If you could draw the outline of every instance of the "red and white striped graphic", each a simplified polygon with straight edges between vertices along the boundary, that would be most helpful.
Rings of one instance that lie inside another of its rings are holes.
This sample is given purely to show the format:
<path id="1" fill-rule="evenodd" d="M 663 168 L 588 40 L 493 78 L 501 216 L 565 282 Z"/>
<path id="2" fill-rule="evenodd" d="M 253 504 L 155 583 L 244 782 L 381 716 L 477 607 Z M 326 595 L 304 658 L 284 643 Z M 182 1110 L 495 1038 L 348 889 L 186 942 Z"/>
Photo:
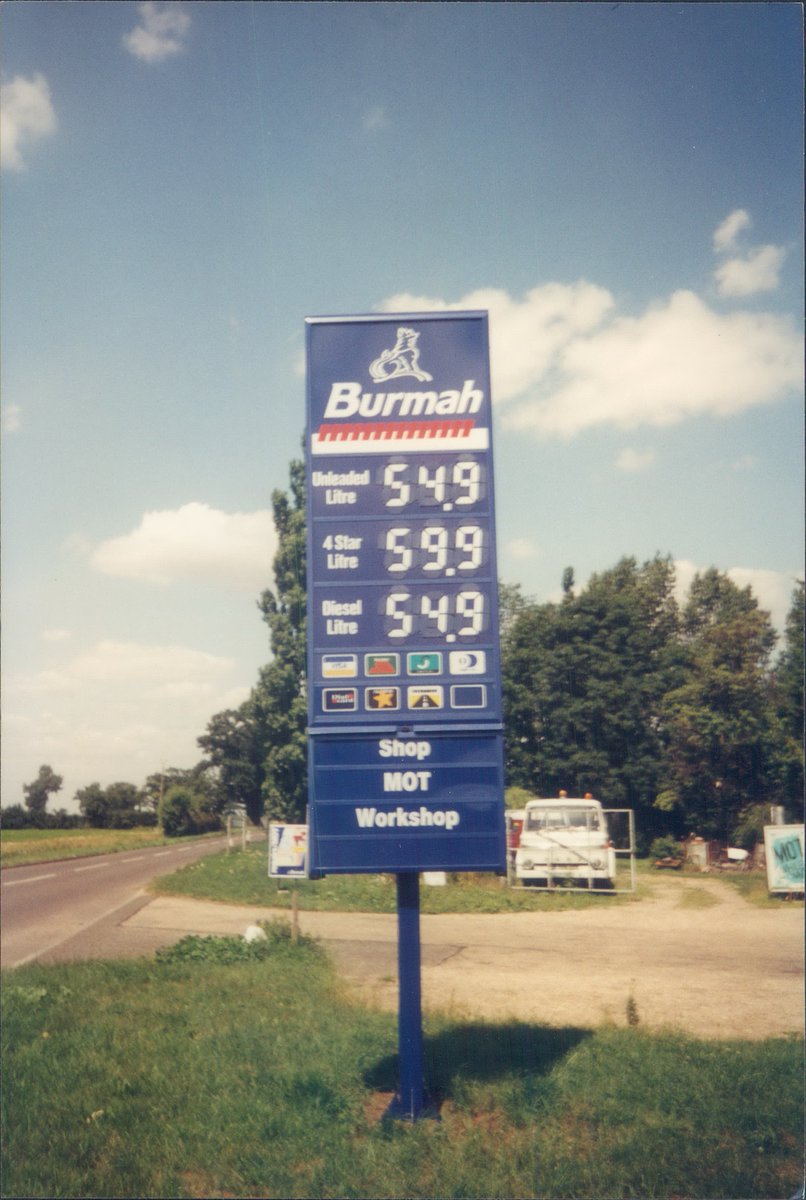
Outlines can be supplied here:
<path id="1" fill-rule="evenodd" d="M 321 424 L 310 440 L 312 455 L 357 454 L 378 454 L 397 449 L 422 452 L 453 450 L 486 450 L 490 441 L 487 428 L 478 428 L 473 418 L 453 417 L 448 419 L 371 422 L 350 422 Z"/>

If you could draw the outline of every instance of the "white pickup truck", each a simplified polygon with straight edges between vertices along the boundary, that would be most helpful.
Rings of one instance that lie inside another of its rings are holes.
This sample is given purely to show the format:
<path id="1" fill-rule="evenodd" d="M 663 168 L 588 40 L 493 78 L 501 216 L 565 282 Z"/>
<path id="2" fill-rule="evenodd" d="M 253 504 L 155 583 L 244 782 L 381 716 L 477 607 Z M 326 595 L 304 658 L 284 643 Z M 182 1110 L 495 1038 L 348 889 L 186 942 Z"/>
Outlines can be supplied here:
<path id="1" fill-rule="evenodd" d="M 515 856 L 515 874 L 517 881 L 527 886 L 546 886 L 567 881 L 577 886 L 607 888 L 613 887 L 616 875 L 616 854 L 609 836 L 606 817 L 600 802 L 588 795 L 583 798 L 572 798 L 562 795 L 555 799 L 534 799 L 525 804 L 523 823 Z"/>

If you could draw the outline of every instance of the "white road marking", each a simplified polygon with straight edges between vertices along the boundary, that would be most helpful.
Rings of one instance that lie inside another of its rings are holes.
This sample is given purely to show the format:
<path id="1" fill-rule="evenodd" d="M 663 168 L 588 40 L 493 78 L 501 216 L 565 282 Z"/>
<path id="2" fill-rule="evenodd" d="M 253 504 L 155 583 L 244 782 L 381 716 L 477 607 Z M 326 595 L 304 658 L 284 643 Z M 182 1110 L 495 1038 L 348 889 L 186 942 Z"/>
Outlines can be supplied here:
<path id="1" fill-rule="evenodd" d="M 97 869 L 103 869 L 107 868 L 112 864 L 104 862 L 106 863 L 98 863 L 72 869 L 77 873 Z"/>
<path id="2" fill-rule="evenodd" d="M 9 887 L 18 886 L 35 882 L 50 878 L 56 877 L 56 872 L 53 873 L 43 874 L 21 880 L 4 881 L 2 886 Z"/>

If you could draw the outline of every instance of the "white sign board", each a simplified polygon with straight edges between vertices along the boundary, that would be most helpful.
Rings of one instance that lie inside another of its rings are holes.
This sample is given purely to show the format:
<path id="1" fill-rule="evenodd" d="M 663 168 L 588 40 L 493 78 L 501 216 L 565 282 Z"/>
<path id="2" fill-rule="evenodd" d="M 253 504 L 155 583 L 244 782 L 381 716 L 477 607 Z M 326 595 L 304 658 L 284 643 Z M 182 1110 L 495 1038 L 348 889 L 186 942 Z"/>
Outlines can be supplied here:
<path id="1" fill-rule="evenodd" d="M 269 876 L 281 878 L 307 878 L 308 846 L 308 825 L 302 824 L 269 823 Z"/>
<path id="2" fill-rule="evenodd" d="M 765 848 L 768 882 L 769 892 L 785 892 L 804 891 L 804 824 L 764 826 Z"/>

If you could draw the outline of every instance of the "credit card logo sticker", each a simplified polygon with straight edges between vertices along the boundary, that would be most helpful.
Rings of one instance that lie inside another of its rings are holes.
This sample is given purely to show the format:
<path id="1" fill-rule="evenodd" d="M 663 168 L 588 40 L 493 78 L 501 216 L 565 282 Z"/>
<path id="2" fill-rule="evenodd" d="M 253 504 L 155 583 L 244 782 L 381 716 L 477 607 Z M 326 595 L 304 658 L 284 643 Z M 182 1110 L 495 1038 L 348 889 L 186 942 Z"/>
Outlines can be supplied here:
<path id="1" fill-rule="evenodd" d="M 407 688 L 407 707 L 411 710 L 425 710 L 442 709 L 444 705 L 444 694 L 442 686 L 424 686 L 412 686 Z"/>
<path id="2" fill-rule="evenodd" d="M 376 710 L 397 711 L 400 707 L 400 689 L 396 687 L 372 687 L 365 689 L 365 706 L 367 710 L 378 711 Z"/>
<path id="3" fill-rule="evenodd" d="M 324 654 L 322 658 L 322 677 L 327 678 L 353 678 L 357 676 L 358 670 L 357 655 L 346 655 Z"/>
<path id="4" fill-rule="evenodd" d="M 379 654 L 365 654 L 364 659 L 365 674 L 369 677 L 386 676 L 397 676 L 400 672 L 400 656 L 396 653 Z"/>
<path id="5" fill-rule="evenodd" d="M 477 684 L 453 685 L 450 690 L 451 696 L 451 707 L 455 709 L 472 709 L 486 707 L 486 685 Z"/>
<path id="6" fill-rule="evenodd" d="M 407 669 L 409 675 L 439 675 L 442 670 L 442 654 L 437 652 L 429 652 L 427 653 L 408 653 L 407 658 Z"/>
<path id="7" fill-rule="evenodd" d="M 357 710 L 357 688 L 331 689 L 325 688 L 323 692 L 323 711 L 327 713 L 346 712 L 352 712 Z"/>
<path id="8" fill-rule="evenodd" d="M 470 651 L 462 650 L 449 652 L 449 672 L 453 675 L 472 675 L 486 673 L 486 651 Z"/>

